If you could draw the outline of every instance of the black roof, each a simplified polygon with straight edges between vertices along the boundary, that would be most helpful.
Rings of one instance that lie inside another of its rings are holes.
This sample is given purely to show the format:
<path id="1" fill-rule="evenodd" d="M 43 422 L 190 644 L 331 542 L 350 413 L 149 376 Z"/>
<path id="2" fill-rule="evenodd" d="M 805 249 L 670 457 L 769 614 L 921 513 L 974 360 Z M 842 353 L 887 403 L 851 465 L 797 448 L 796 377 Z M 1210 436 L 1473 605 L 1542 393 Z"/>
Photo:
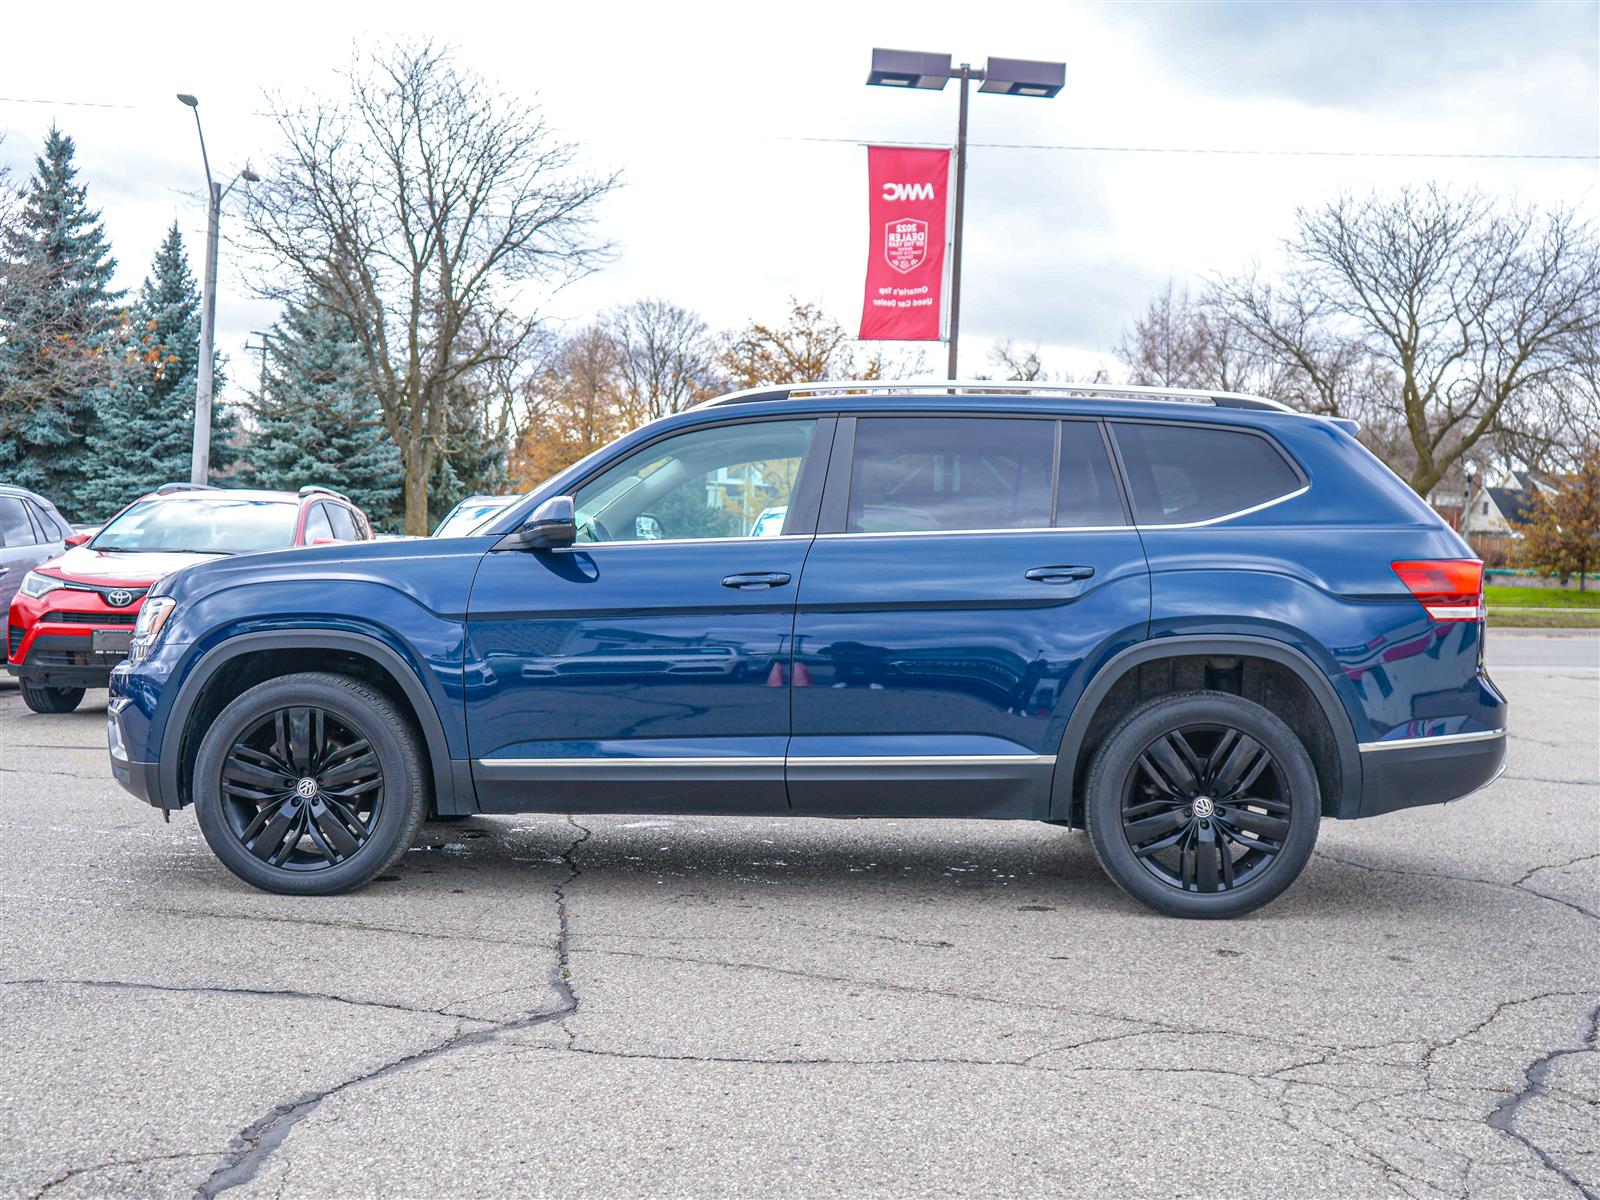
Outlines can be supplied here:
<path id="1" fill-rule="evenodd" d="M 1498 487 L 1491 487 L 1486 489 L 1501 514 L 1510 523 L 1525 523 L 1531 518 L 1533 509 L 1533 497 L 1527 492 L 1517 489 Z"/>

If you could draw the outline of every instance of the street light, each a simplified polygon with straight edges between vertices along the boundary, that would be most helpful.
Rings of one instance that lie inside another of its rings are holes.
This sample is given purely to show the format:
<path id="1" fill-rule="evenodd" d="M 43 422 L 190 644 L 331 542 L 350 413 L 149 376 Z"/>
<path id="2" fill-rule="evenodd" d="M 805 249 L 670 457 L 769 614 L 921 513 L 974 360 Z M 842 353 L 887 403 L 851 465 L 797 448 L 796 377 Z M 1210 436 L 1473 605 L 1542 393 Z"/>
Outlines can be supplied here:
<path id="1" fill-rule="evenodd" d="M 952 68 L 950 55 L 874 48 L 868 85 L 940 90 L 951 77 L 960 80 L 956 151 L 956 178 L 953 223 L 947 377 L 954 380 L 957 376 L 969 82 L 979 79 L 981 92 L 1045 99 L 1053 98 L 1065 84 L 1065 63 L 990 57 L 981 70 L 964 63 Z"/>
<path id="2" fill-rule="evenodd" d="M 260 177 L 247 166 L 225 188 L 213 181 L 198 111 L 199 98 L 190 94 L 178 94 L 176 98 L 194 111 L 208 189 L 208 222 L 205 265 L 202 286 L 202 316 L 190 482 L 204 485 L 208 479 L 210 440 L 214 385 L 214 332 L 219 221 L 221 202 L 241 178 L 247 182 L 258 182 Z"/>

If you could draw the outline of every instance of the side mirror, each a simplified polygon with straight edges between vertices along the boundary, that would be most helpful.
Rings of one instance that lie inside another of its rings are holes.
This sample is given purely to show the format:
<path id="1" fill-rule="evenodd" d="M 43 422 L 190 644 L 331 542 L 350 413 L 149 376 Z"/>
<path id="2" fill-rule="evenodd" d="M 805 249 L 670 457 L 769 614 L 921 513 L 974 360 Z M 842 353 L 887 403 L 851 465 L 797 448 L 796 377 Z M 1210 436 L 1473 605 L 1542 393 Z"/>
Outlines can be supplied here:
<path id="1" fill-rule="evenodd" d="M 545 550 L 571 546 L 576 539 L 577 529 L 573 498 L 569 496 L 559 496 L 546 499 L 510 537 L 516 539 L 516 544 L 524 549 Z"/>
<path id="2" fill-rule="evenodd" d="M 80 546 L 85 544 L 91 540 L 91 534 L 74 533 L 63 539 L 63 545 L 69 548 Z"/>

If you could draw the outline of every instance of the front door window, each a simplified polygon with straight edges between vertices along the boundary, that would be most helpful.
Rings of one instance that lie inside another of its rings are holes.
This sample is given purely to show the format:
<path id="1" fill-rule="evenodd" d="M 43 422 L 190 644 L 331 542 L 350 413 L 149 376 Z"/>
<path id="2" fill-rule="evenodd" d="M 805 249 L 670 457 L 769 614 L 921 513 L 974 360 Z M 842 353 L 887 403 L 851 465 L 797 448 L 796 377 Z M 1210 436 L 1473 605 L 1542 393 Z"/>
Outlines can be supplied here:
<path id="1" fill-rule="evenodd" d="M 694 430 L 650 444 L 588 482 L 575 493 L 579 543 L 593 543 L 769 537 L 783 533 L 788 508 L 815 420 L 772 420 Z"/>

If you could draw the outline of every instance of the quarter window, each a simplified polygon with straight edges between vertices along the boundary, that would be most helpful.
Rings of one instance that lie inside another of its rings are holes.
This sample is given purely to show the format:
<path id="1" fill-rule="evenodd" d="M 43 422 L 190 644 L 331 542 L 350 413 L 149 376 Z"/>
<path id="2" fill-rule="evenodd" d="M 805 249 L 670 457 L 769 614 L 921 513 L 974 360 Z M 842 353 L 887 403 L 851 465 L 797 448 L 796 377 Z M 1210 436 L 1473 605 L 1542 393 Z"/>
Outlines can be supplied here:
<path id="1" fill-rule="evenodd" d="M 1275 445 L 1263 436 L 1243 431 L 1193 425 L 1118 422 L 1111 425 L 1123 462 L 1138 523 L 1150 525 L 1177 524 L 1208 520 L 1241 511 L 1287 495 L 1302 486 L 1302 480 Z"/>
<path id="2" fill-rule="evenodd" d="M 851 532 L 907 532 L 1048 527 L 1050 519 L 1054 426 L 1049 421 L 959 416 L 955 418 L 862 418 L 856 426 L 847 530 Z"/>
<path id="3" fill-rule="evenodd" d="M 574 497 L 580 543 L 759 537 L 777 536 L 785 530 L 790 502 L 816 421 L 810 419 L 761 421 L 699 429 L 663 439 L 632 454 L 579 488 Z"/>

